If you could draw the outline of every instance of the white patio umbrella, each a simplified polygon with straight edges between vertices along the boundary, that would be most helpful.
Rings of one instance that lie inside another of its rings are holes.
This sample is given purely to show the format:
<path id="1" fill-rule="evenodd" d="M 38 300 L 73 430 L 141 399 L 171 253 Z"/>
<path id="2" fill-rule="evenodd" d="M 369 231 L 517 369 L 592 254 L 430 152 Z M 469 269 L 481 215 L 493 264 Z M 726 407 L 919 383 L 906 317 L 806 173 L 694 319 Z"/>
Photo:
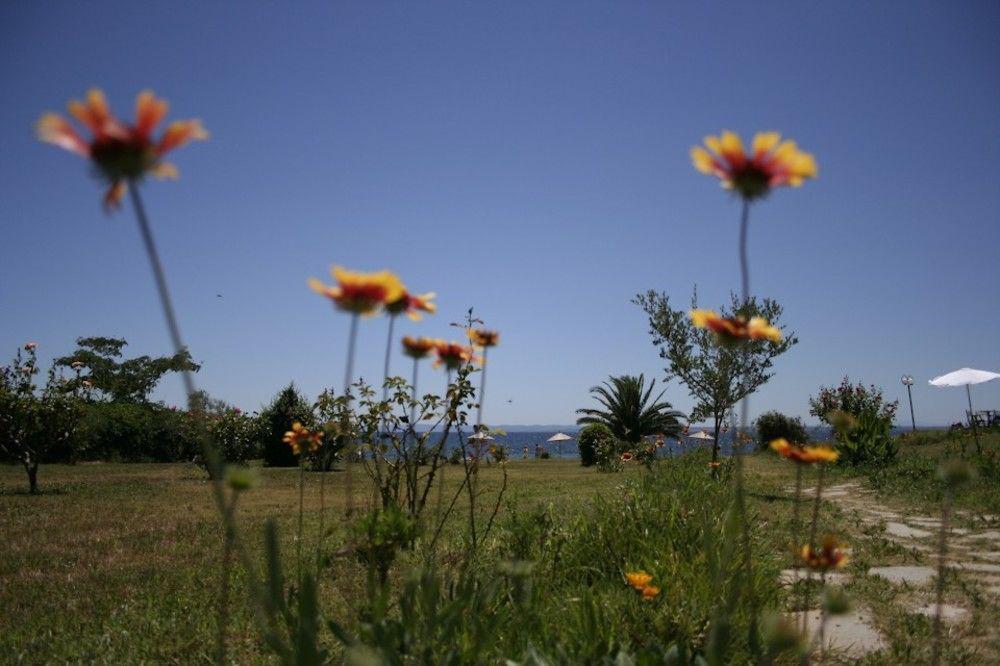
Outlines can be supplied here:
<path id="1" fill-rule="evenodd" d="M 930 385 L 938 387 L 952 387 L 965 386 L 966 390 L 969 409 L 970 420 L 972 420 L 972 407 L 970 385 L 979 384 L 1000 378 L 1000 373 L 993 372 L 969 368 L 963 368 L 932 379 L 928 381 Z"/>
<path id="2" fill-rule="evenodd" d="M 690 439 L 707 440 L 714 440 L 715 438 L 711 435 L 710 435 L 705 431 L 699 431 L 694 434 L 689 436 Z"/>
<path id="3" fill-rule="evenodd" d="M 574 438 L 570 436 L 561 432 L 558 432 L 547 440 L 547 442 L 556 442 L 558 449 L 558 453 L 561 457 L 561 443 L 564 441 L 569 441 Z"/>

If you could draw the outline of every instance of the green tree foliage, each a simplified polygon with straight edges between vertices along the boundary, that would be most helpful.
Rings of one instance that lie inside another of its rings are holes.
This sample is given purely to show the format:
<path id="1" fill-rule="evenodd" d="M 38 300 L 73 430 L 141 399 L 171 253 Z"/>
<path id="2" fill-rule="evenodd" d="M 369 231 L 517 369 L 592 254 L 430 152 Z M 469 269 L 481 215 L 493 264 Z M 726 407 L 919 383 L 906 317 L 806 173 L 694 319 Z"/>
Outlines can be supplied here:
<path id="1" fill-rule="evenodd" d="M 873 384 L 866 386 L 860 382 L 855 385 L 845 376 L 838 387 L 821 387 L 817 396 L 809 398 L 810 414 L 831 425 L 835 419 L 844 419 L 843 415 L 849 415 L 849 426 L 835 429 L 841 463 L 851 465 L 871 464 L 884 465 L 894 461 L 898 452 L 896 443 L 890 434 L 898 403 L 885 401 L 882 391 Z"/>
<path id="2" fill-rule="evenodd" d="M 82 397 L 67 386 L 65 381 L 57 377 L 54 368 L 48 371 L 46 384 L 38 388 L 35 384 L 35 377 L 40 373 L 34 344 L 27 344 L 23 356 L 20 349 L 10 365 L 0 367 L 0 450 L 6 458 L 21 464 L 27 473 L 30 493 L 38 492 L 37 472 L 40 464 L 60 456 L 69 457 L 73 454 L 72 445 L 81 417 Z"/>
<path id="3" fill-rule="evenodd" d="M 77 377 L 69 381 L 70 389 L 76 389 L 88 382 L 90 387 L 104 396 L 111 402 L 124 402 L 139 403 L 148 401 L 148 397 L 165 374 L 172 372 L 198 371 L 200 366 L 194 363 L 186 350 L 169 357 L 151 357 L 146 355 L 122 360 L 123 350 L 128 344 L 125 339 L 102 337 L 85 337 L 77 339 L 77 350 L 70 355 L 58 358 L 55 362 L 56 367 L 75 368 L 74 364 L 83 364 L 83 370 Z"/>
<path id="4" fill-rule="evenodd" d="M 662 400 L 665 389 L 652 399 L 656 383 L 655 379 L 646 387 L 644 377 L 641 373 L 638 377 L 626 375 L 610 378 L 601 385 L 589 389 L 599 403 L 601 408 L 581 408 L 576 411 L 583 416 L 577 419 L 577 424 L 586 425 L 600 423 L 606 426 L 617 439 L 637 445 L 647 435 L 662 434 L 673 437 L 680 433 L 681 428 L 678 418 L 683 418 L 683 414 L 672 409 L 669 402 Z"/>
<path id="5" fill-rule="evenodd" d="M 290 383 L 276 395 L 270 404 L 260 412 L 260 448 L 266 465 L 277 467 L 293 467 L 299 464 L 298 458 L 293 454 L 291 448 L 282 441 L 285 432 L 289 431 L 293 423 L 297 421 L 309 428 L 314 426 L 314 415 L 312 406 L 297 390 L 294 383 Z"/>
<path id="6" fill-rule="evenodd" d="M 754 423 L 759 448 L 765 449 L 772 440 L 783 438 L 792 443 L 802 444 L 809 441 L 809 437 L 801 418 L 787 416 L 777 411 L 769 411 L 760 415 Z"/>
<path id="7" fill-rule="evenodd" d="M 739 401 L 753 393 L 771 378 L 770 370 L 774 360 L 798 342 L 794 334 L 783 332 L 783 339 L 777 343 L 764 340 L 746 341 L 738 345 L 725 344 L 711 331 L 693 326 L 687 309 L 672 309 L 668 295 L 652 291 L 637 295 L 633 302 L 643 308 L 649 318 L 650 332 L 654 345 L 659 348 L 661 357 L 669 363 L 666 369 L 667 380 L 675 377 L 685 384 L 696 402 L 690 421 L 712 420 L 714 430 L 713 461 L 717 459 L 721 426 L 726 416 Z M 729 307 L 719 310 L 722 317 L 763 317 L 774 326 L 783 329 L 780 322 L 783 309 L 776 301 L 769 299 L 758 300 L 754 297 L 744 304 L 736 295 L 732 295 Z M 696 289 L 691 298 L 691 309 L 698 308 Z"/>
<path id="8" fill-rule="evenodd" d="M 600 450 L 613 448 L 616 440 L 614 435 L 610 429 L 602 423 L 594 423 L 583 428 L 578 434 L 578 442 L 581 464 L 586 467 L 595 465 L 598 461 L 597 453 Z"/>

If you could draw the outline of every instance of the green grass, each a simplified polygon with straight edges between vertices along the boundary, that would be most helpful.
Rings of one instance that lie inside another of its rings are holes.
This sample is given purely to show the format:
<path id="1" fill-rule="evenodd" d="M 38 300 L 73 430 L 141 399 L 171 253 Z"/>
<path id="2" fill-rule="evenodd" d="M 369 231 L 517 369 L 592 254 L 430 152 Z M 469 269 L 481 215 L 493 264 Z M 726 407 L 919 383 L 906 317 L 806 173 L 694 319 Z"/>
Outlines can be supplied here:
<path id="1" fill-rule="evenodd" d="M 571 461 L 511 461 L 508 466 L 511 487 L 495 528 L 474 565 L 479 587 L 471 594 L 489 609 L 478 628 L 459 617 L 455 647 L 487 663 L 524 656 L 530 645 L 562 662 L 594 661 L 621 648 L 638 650 L 677 643 L 703 649 L 713 610 L 723 604 L 737 576 L 736 534 L 725 520 L 731 497 L 729 481 L 711 482 L 701 456 L 662 463 L 653 475 L 633 464 L 623 474 L 602 474 Z M 21 468 L 0 466 L 0 661 L 132 663 L 139 661 L 186 663 L 213 660 L 222 531 L 202 471 L 191 465 L 85 464 L 41 468 L 42 495 L 29 496 Z M 841 532 L 854 548 L 850 595 L 872 610 L 891 647 L 870 663 L 920 662 L 930 650 L 930 623 L 902 611 L 905 593 L 863 575 L 870 564 L 927 563 L 829 502 L 822 504 L 821 529 Z M 768 607 L 793 607 L 775 578 L 787 563 L 791 503 L 785 489 L 794 479 L 792 466 L 765 453 L 747 460 L 757 602 Z M 888 505 L 928 513 L 940 499 L 939 483 L 926 470 L 959 449 L 947 441 L 928 438 L 919 444 L 903 445 L 900 463 L 884 471 L 832 468 L 829 483 L 858 480 Z M 238 521 L 254 562 L 260 562 L 263 526 L 269 518 L 278 522 L 286 568 L 293 576 L 299 474 L 294 470 L 260 470 L 261 484 L 241 498 Z M 1000 613 L 994 598 L 958 576 L 947 579 L 947 598 L 972 609 L 973 621 L 955 630 L 946 653 L 948 663 L 990 662 L 1000 656 L 996 628 Z M 366 587 L 365 569 L 351 557 L 334 557 L 319 579 L 323 614 L 355 632 Z M 430 564 L 441 576 L 455 575 L 468 547 L 460 505 L 435 553 L 419 547 L 403 556 L 392 573 L 392 587 L 398 591 L 411 570 Z M 242 664 L 269 661 L 248 608 L 244 576 L 237 570 L 230 641 L 231 659 Z M 956 500 L 971 523 L 997 510 L 997 494 L 988 470 Z M 326 474 L 326 523 L 335 527 L 326 549 L 335 553 L 343 543 L 344 473 Z M 312 554 L 318 535 L 320 474 L 306 474 L 305 552 Z M 652 573 L 664 592 L 653 602 L 642 602 L 621 580 L 622 571 L 641 568 Z M 533 562 L 528 598 L 519 598 L 501 573 L 509 560 Z M 491 466 L 480 473 L 488 497 L 499 487 L 500 470 Z M 460 479 L 459 467 L 447 467 L 445 489 L 455 489 Z M 746 626 L 746 599 L 736 604 L 735 627 Z M 739 629 L 731 657 L 738 662 L 745 646 Z M 502 582 L 494 597 L 484 596 L 491 581 Z M 356 503 L 370 507 L 371 499 L 359 490 Z M 995 433 L 983 441 L 993 451 L 999 442 Z M 336 651 L 341 647 L 327 633 L 326 644 Z"/>

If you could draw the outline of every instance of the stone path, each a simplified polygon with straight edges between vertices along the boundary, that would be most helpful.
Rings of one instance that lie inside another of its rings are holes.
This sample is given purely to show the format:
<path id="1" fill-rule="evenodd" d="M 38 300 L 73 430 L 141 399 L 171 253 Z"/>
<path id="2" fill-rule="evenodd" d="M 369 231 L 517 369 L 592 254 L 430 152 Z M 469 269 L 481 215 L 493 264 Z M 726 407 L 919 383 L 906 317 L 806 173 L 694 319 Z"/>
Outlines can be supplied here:
<path id="1" fill-rule="evenodd" d="M 879 504 L 860 484 L 851 482 L 831 486 L 824 491 L 824 499 L 835 499 L 839 508 L 848 514 L 854 512 L 864 525 L 880 529 L 885 538 L 923 556 L 926 565 L 878 566 L 870 568 L 866 575 L 881 577 L 893 584 L 914 590 L 912 612 L 933 617 L 937 611 L 933 599 L 933 583 L 936 576 L 937 551 L 942 520 L 937 516 L 907 515 Z M 974 527 L 949 527 L 947 565 L 987 593 L 1000 596 L 1000 516 L 980 516 Z M 829 619 L 824 640 L 829 646 L 852 658 L 858 658 L 885 647 L 885 640 L 873 626 L 870 614 L 862 607 L 849 614 Z M 949 623 L 958 623 L 968 620 L 971 614 L 968 609 L 958 606 L 942 604 L 942 618 Z M 840 572 L 828 575 L 828 583 L 842 585 L 850 583 L 850 576 Z M 796 572 L 790 569 L 782 572 L 781 580 L 784 585 L 792 585 L 796 579 Z M 951 523 L 969 523 L 971 516 L 957 511 Z M 819 621 L 819 610 L 810 610 L 810 626 L 815 629 Z M 803 488 L 802 496 L 805 501 L 815 494 L 815 488 Z M 785 492 L 793 493 L 795 488 L 787 488 Z"/>

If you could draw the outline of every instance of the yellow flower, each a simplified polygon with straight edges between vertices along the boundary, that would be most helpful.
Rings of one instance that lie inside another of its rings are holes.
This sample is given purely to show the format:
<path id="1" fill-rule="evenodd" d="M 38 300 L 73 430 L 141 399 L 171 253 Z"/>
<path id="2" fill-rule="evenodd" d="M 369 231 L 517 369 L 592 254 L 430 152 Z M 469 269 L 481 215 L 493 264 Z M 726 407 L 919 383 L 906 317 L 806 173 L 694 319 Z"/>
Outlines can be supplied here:
<path id="1" fill-rule="evenodd" d="M 837 461 L 839 457 L 839 453 L 832 447 L 826 445 L 804 446 L 805 454 L 805 458 L 804 462 L 811 463 L 832 463 Z"/>
<path id="2" fill-rule="evenodd" d="M 443 340 L 438 340 L 435 350 L 437 354 L 437 359 L 434 364 L 434 367 L 439 367 L 443 365 L 450 370 L 456 369 L 466 363 L 474 363 L 480 360 L 475 356 L 471 347 L 455 342 L 447 342 Z"/>
<path id="3" fill-rule="evenodd" d="M 650 585 L 644 587 L 640 590 L 642 598 L 645 600 L 651 600 L 660 594 L 661 588 L 657 586 Z"/>
<path id="4" fill-rule="evenodd" d="M 836 536 L 826 534 L 820 547 L 814 551 L 809 544 L 803 545 L 800 551 L 800 557 L 804 563 L 812 569 L 823 570 L 842 567 L 848 563 L 849 559 L 842 544 L 838 543 Z"/>
<path id="5" fill-rule="evenodd" d="M 470 341 L 475 345 L 479 347 L 484 348 L 496 346 L 499 342 L 499 332 L 490 330 L 469 328 L 467 331 L 467 335 Z"/>
<path id="6" fill-rule="evenodd" d="M 384 305 L 397 301 L 406 292 L 398 276 L 387 270 L 372 273 L 354 272 L 335 265 L 330 272 L 338 284 L 335 286 L 329 286 L 314 278 L 309 279 L 309 286 L 315 291 L 331 299 L 337 307 L 345 311 L 366 316 L 375 315 Z"/>
<path id="7" fill-rule="evenodd" d="M 641 590 L 645 587 L 652 581 L 653 577 L 644 571 L 638 571 L 636 572 L 627 572 L 625 575 L 627 581 L 630 586 L 637 590 Z"/>
<path id="8" fill-rule="evenodd" d="M 420 295 L 409 294 L 405 289 L 402 293 L 396 300 L 386 303 L 385 307 L 389 314 L 394 315 L 405 313 L 407 317 L 414 321 L 419 321 L 422 317 L 422 312 L 433 313 L 436 311 L 436 305 L 431 301 L 437 295 L 432 292 Z"/>
<path id="9" fill-rule="evenodd" d="M 839 457 L 838 452 L 830 446 L 822 445 L 805 446 L 789 443 L 785 438 L 779 438 L 770 442 L 770 448 L 781 456 L 798 463 L 805 464 L 836 462 Z"/>
<path id="10" fill-rule="evenodd" d="M 415 359 L 420 359 L 425 357 L 437 348 L 438 345 L 443 343 L 443 341 L 435 339 L 424 337 L 415 338 L 410 336 L 403 336 L 402 343 L 405 354 Z"/>
<path id="11" fill-rule="evenodd" d="M 799 150 L 794 141 L 782 141 L 779 132 L 760 132 L 754 136 L 751 156 L 746 154 L 740 137 L 732 132 L 724 130 L 719 137 L 709 136 L 704 139 L 705 147 L 696 146 L 691 149 L 692 164 L 699 172 L 718 177 L 725 188 L 735 190 L 747 201 L 765 196 L 773 188 L 780 186 L 799 186 L 808 178 L 815 178 L 818 174 L 818 168 L 812 155 Z"/>
<path id="12" fill-rule="evenodd" d="M 774 343 L 780 342 L 782 338 L 780 330 L 769 324 L 763 317 L 753 317 L 748 321 L 743 317 L 723 317 L 711 310 L 699 309 L 694 309 L 689 312 L 694 327 L 712 330 L 723 342 L 736 342 L 744 340 L 768 340 Z"/>
<path id="13" fill-rule="evenodd" d="M 310 453 L 314 453 L 318 450 L 321 443 L 322 436 L 322 432 L 311 432 L 300 423 L 296 421 L 292 426 L 292 430 L 286 432 L 283 438 L 283 442 L 290 445 L 294 455 L 300 455 L 305 449 Z"/>

